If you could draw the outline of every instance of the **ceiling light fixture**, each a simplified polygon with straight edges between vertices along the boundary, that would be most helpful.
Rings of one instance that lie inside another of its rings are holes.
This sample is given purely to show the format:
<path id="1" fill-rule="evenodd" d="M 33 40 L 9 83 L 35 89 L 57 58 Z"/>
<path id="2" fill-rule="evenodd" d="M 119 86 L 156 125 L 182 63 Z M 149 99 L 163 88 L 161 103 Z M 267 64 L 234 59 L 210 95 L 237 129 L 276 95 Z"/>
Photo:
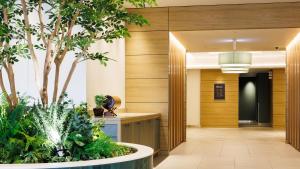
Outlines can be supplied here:
<path id="1" fill-rule="evenodd" d="M 252 62 L 252 54 L 248 52 L 238 52 L 236 51 L 237 47 L 237 40 L 235 39 L 233 39 L 233 50 L 232 52 L 222 53 L 219 54 L 219 64 L 223 73 L 248 73 Z"/>
<path id="2" fill-rule="evenodd" d="M 249 71 L 249 69 L 244 71 L 228 70 L 222 70 L 222 73 L 227 74 L 237 74 L 248 73 Z"/>

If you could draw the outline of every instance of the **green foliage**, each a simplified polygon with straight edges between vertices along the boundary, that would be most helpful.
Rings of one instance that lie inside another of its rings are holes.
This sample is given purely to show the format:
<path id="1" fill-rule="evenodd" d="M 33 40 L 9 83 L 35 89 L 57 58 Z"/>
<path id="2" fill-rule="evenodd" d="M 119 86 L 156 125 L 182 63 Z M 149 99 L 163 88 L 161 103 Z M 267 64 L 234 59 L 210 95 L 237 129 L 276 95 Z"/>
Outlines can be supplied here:
<path id="1" fill-rule="evenodd" d="M 131 149 L 117 144 L 113 141 L 101 131 L 102 122 L 92 122 L 87 110 L 87 104 L 83 103 L 76 107 L 72 106 L 72 101 L 65 99 L 60 105 L 52 105 L 46 108 L 39 105 L 30 106 L 26 98 L 21 98 L 19 103 L 14 110 L 10 111 L 8 104 L 3 100 L 1 101 L 0 108 L 0 163 L 34 163 L 57 162 L 72 161 L 98 159 L 125 155 L 133 152 Z M 64 152 L 64 156 L 59 156 L 57 152 L 58 148 Z M 56 134 L 51 133 L 55 129 Z"/>
<path id="2" fill-rule="evenodd" d="M 32 110 L 35 123 L 38 126 L 39 132 L 46 136 L 49 141 L 54 145 L 62 145 L 68 136 L 72 120 L 71 122 L 67 120 L 70 115 L 71 115 L 72 109 L 65 107 L 61 105 L 60 106 L 56 105 L 52 105 L 48 107 L 44 108 L 44 107 L 37 105 L 39 106 L 34 106 L 33 110 Z"/>
<path id="3" fill-rule="evenodd" d="M 107 99 L 104 95 L 96 95 L 95 98 L 96 107 L 99 108 L 101 108 L 105 103 Z"/>
<path id="4" fill-rule="evenodd" d="M 106 65 L 110 58 L 108 58 L 106 52 L 96 52 L 94 53 L 88 52 L 88 48 L 97 40 L 103 40 L 110 43 L 119 38 L 129 37 L 129 32 L 125 24 L 133 24 L 141 26 L 149 24 L 147 20 L 138 14 L 129 13 L 124 6 L 125 3 L 129 3 L 136 7 L 143 7 L 147 4 L 150 6 L 155 4 L 155 0 L 92 0 L 88 1 L 82 0 L 42 0 L 42 12 L 44 17 L 44 23 L 42 24 L 39 22 L 30 26 L 30 29 L 33 35 L 35 35 L 38 42 L 34 44 L 35 48 L 41 50 L 46 50 L 47 47 L 43 44 L 42 40 L 43 34 L 46 39 L 51 36 L 57 24 L 59 24 L 58 30 L 52 42 L 54 46 L 58 47 L 56 53 L 62 53 L 66 48 L 68 52 L 73 51 L 76 57 L 80 58 L 80 61 L 91 60 L 98 60 L 101 64 Z M 27 4 L 30 11 L 38 11 L 39 4 L 39 0 L 32 0 Z M 77 28 L 69 37 L 66 33 L 71 29 L 70 25 Z M 45 30 L 41 31 L 44 26 Z"/>
<path id="5" fill-rule="evenodd" d="M 100 130 L 97 136 L 95 136 L 95 141 L 91 142 L 90 144 L 86 145 L 83 153 L 90 159 L 98 159 L 104 157 L 111 157 L 120 156 L 126 154 L 130 154 L 132 150 L 127 148 L 127 147 L 117 145 L 117 143 L 112 142 L 111 138 L 107 136 L 101 131 Z"/>
<path id="6" fill-rule="evenodd" d="M 29 53 L 27 43 L 28 42 L 24 41 L 25 35 L 25 31 L 23 26 L 22 17 L 21 6 L 19 5 L 17 0 L 0 0 L 0 45 L 0 59 L 0 66 L 2 66 L 4 62 L 5 63 L 10 63 L 14 64 L 14 63 L 19 61 L 20 58 L 27 58 L 29 57 Z M 5 13 L 8 20 L 5 20 L 5 18 L 4 13 Z"/>
<path id="7" fill-rule="evenodd" d="M 14 110 L 10 110 L 6 103 L 1 103 L 0 122 L 0 163 L 14 163 L 29 162 L 27 163 L 36 162 L 43 162 L 48 161 L 51 156 L 51 148 L 47 140 L 44 136 L 39 134 L 37 129 L 34 124 L 32 115 L 29 111 L 29 109 L 27 106 L 27 101 L 23 98 L 21 98 L 19 103 Z"/>

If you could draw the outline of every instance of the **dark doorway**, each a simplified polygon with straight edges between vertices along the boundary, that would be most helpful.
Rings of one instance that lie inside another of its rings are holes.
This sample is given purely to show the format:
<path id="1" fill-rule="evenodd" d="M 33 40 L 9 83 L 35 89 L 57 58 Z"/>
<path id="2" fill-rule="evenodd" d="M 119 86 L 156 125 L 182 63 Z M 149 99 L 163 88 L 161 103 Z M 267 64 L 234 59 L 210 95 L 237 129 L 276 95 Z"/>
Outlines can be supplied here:
<path id="1" fill-rule="evenodd" d="M 259 73 L 243 74 L 239 77 L 239 124 L 241 127 L 246 126 L 271 126 L 271 114 L 272 116 L 271 109 L 271 80 L 268 72 Z"/>
<path id="2" fill-rule="evenodd" d="M 240 77 L 239 80 L 239 120 L 241 121 L 256 122 L 258 121 L 257 110 L 256 89 L 256 77 Z"/>

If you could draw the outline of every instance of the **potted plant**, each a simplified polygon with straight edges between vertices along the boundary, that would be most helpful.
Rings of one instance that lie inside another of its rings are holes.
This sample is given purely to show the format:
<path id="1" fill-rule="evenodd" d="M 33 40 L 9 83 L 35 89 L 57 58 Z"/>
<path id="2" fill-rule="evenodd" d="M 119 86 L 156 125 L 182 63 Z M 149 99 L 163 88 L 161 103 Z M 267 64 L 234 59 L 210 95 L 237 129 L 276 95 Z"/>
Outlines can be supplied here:
<path id="1" fill-rule="evenodd" d="M 102 95 L 96 95 L 95 98 L 96 107 L 93 109 L 94 115 L 97 117 L 103 116 L 104 114 L 104 110 L 103 106 L 106 102 L 106 97 Z"/>

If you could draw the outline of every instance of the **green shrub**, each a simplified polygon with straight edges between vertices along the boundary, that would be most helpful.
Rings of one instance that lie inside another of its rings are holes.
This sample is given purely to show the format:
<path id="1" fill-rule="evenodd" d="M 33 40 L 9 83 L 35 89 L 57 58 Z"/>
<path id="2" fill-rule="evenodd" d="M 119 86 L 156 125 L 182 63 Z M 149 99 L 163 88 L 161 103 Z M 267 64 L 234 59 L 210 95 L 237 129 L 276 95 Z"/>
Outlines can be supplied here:
<path id="1" fill-rule="evenodd" d="M 82 104 L 77 107 L 74 106 L 70 100 L 63 101 L 62 104 L 56 105 L 52 105 L 46 108 L 38 104 L 33 106 L 30 106 L 26 98 L 21 98 L 19 104 L 12 110 L 10 110 L 7 103 L 1 101 L 0 108 L 0 163 L 36 163 L 59 162 L 85 160 L 99 159 L 125 155 L 133 152 L 130 148 L 119 145 L 113 141 L 101 131 L 102 123 L 93 123 L 88 114 L 86 104 Z M 48 133 L 53 130 L 57 131 L 59 138 L 58 140 L 51 138 L 54 136 Z M 62 156 L 58 155 L 58 150 L 64 151 L 63 152 Z"/>
<path id="2" fill-rule="evenodd" d="M 47 162 L 52 154 L 52 147 L 48 144 L 48 140 L 42 135 L 38 131 L 38 129 L 34 122 L 33 118 L 28 106 L 27 107 L 28 102 L 22 98 L 17 106 L 12 110 L 10 110 L 6 103 L 1 102 L 0 123 L 0 163 L 22 163 Z"/>
<path id="3" fill-rule="evenodd" d="M 102 107 L 105 103 L 107 99 L 104 95 L 96 95 L 95 98 L 96 107 L 98 108 L 102 108 Z"/>

